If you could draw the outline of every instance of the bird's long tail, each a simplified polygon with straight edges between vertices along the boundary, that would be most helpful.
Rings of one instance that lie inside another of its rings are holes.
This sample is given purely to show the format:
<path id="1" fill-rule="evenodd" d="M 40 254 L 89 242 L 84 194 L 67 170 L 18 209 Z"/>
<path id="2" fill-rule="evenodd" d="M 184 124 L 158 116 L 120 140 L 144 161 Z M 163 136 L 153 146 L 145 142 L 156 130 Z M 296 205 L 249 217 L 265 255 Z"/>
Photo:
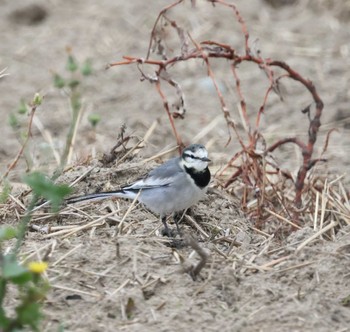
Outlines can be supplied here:
<path id="1" fill-rule="evenodd" d="M 71 204 L 84 201 L 91 200 L 96 200 L 111 197 L 117 197 L 121 198 L 134 199 L 138 193 L 134 191 L 120 190 L 118 191 L 104 192 L 73 197 L 69 198 L 65 201 L 67 204 Z"/>

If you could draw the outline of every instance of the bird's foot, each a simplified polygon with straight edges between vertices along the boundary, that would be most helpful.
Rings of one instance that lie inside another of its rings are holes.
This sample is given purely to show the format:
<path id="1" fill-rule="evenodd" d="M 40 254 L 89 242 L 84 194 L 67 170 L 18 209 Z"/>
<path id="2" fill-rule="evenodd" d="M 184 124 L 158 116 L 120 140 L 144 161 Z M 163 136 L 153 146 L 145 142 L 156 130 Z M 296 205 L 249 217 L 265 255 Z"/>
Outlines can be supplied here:
<path id="1" fill-rule="evenodd" d="M 171 230 L 167 227 L 165 228 L 163 228 L 161 232 L 162 236 L 166 236 L 170 238 L 175 238 L 177 234 L 178 234 L 176 230 Z"/>
<path id="2" fill-rule="evenodd" d="M 179 232 L 179 230 L 172 229 L 171 231 L 168 227 L 162 229 L 161 233 L 163 236 L 167 236 L 169 238 L 169 242 L 166 243 L 166 245 L 172 248 L 180 249 L 184 247 L 185 245 L 185 241 L 183 240 L 181 232 Z M 181 238 L 176 238 L 177 236 L 178 234 L 180 237 Z"/>

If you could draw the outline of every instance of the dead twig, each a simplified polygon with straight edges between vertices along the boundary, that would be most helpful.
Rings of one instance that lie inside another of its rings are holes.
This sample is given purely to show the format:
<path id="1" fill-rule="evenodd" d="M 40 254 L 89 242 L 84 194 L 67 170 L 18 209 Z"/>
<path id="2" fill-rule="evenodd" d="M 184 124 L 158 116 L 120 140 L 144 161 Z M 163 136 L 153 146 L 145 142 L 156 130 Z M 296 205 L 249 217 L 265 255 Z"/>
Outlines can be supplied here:
<path id="1" fill-rule="evenodd" d="M 195 241 L 193 237 L 189 235 L 184 235 L 185 243 L 189 246 L 199 255 L 200 259 L 200 261 L 194 266 L 192 265 L 187 268 L 184 272 L 189 273 L 194 281 L 197 277 L 207 262 L 209 257 L 209 254 L 200 246 L 199 245 L 197 241 Z"/>

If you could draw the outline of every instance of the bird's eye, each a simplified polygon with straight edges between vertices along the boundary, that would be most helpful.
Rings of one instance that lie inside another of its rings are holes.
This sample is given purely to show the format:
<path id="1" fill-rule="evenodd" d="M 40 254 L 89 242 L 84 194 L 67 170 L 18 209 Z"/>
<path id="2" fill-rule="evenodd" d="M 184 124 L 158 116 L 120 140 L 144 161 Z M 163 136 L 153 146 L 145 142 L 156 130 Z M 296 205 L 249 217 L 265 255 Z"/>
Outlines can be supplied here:
<path id="1" fill-rule="evenodd" d="M 196 159 L 196 157 L 194 155 L 190 154 L 185 154 L 186 159 L 187 158 Z"/>

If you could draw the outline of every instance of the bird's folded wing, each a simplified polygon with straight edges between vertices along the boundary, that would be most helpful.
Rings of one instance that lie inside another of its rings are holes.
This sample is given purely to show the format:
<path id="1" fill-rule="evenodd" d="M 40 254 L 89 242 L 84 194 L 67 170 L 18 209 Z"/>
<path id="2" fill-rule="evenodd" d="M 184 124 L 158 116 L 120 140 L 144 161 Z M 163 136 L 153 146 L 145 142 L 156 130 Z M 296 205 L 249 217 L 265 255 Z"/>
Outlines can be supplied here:
<path id="1" fill-rule="evenodd" d="M 124 191 L 131 190 L 149 189 L 163 187 L 170 185 L 174 179 L 171 177 L 166 178 L 162 178 L 151 176 L 152 177 L 147 177 L 136 182 L 131 185 L 122 188 Z"/>
<path id="2" fill-rule="evenodd" d="M 183 170 L 180 166 L 180 160 L 178 156 L 169 160 L 163 164 L 158 167 L 154 169 L 145 177 L 128 186 L 123 187 L 122 189 L 127 191 L 128 190 L 134 191 L 142 189 L 151 189 L 168 186 L 173 183 L 177 181 L 179 175 L 180 176 Z"/>

